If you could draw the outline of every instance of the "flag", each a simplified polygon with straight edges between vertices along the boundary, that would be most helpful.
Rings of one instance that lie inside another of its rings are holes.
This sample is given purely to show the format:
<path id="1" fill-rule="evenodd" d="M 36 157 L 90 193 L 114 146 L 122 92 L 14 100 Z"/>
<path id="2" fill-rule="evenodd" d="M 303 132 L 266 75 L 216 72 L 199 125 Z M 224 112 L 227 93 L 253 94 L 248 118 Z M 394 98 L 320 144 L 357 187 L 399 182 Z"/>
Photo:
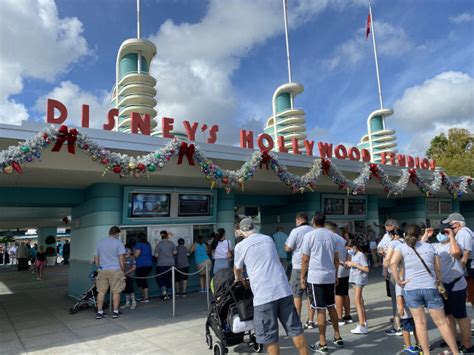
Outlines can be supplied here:
<path id="1" fill-rule="evenodd" d="M 371 31 L 371 17 L 369 12 L 367 19 L 366 28 L 366 39 L 367 39 Z"/>

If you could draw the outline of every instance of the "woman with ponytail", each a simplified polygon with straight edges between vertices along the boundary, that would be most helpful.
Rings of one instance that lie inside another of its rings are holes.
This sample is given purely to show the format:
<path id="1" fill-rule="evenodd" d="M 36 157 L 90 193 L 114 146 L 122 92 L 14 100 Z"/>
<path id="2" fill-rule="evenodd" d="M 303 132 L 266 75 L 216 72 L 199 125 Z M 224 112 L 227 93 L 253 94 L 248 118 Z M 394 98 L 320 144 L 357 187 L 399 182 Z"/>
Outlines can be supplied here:
<path id="1" fill-rule="evenodd" d="M 418 225 L 412 224 L 407 228 L 404 243 L 397 245 L 390 261 L 390 265 L 394 281 L 403 289 L 403 296 L 406 304 L 412 313 L 415 323 L 416 331 L 424 354 L 430 354 L 425 308 L 427 309 L 445 341 L 453 354 L 459 354 L 455 338 L 449 327 L 444 310 L 444 305 L 436 285 L 441 281 L 440 261 L 432 245 L 420 241 L 421 229 Z M 405 273 L 403 280 L 400 278 L 399 265 L 403 260 Z"/>

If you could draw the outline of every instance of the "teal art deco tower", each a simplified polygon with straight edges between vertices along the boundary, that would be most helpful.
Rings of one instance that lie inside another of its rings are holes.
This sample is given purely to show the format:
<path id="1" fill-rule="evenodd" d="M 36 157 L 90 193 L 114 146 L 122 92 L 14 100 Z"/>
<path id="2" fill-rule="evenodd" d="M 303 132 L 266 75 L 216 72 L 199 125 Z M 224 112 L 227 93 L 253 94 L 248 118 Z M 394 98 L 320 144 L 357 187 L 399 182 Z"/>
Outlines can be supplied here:
<path id="1" fill-rule="evenodd" d="M 157 93 L 155 87 L 156 83 L 156 79 L 149 74 L 149 67 L 151 62 L 157 51 L 156 46 L 151 42 L 141 38 L 140 7 L 140 0 L 137 0 L 137 38 L 128 39 L 122 43 L 118 52 L 116 63 L 116 81 L 112 90 L 111 99 L 112 106 L 119 110 L 118 122 L 116 122 L 115 129 L 121 132 L 130 133 L 131 129 L 130 124 L 130 113 L 136 112 L 142 115 L 147 114 L 151 116 L 151 127 L 152 135 L 156 135 L 155 127 L 158 125 L 155 119 L 157 115 L 155 108 L 157 102 L 155 98 Z"/>

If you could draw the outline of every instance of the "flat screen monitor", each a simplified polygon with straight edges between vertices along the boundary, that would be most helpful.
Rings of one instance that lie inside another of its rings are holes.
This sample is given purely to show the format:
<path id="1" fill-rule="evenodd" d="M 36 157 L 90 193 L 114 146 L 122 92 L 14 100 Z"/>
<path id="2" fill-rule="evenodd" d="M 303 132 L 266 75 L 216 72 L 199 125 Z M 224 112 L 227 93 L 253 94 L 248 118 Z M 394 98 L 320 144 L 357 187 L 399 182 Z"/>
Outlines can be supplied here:
<path id="1" fill-rule="evenodd" d="M 202 194 L 179 194 L 178 217 L 203 216 L 210 216 L 211 212 L 211 196 Z"/>
<path id="2" fill-rule="evenodd" d="M 132 202 L 131 217 L 136 218 L 146 218 L 169 217 L 170 215 L 170 194 L 156 193 L 132 193 Z"/>

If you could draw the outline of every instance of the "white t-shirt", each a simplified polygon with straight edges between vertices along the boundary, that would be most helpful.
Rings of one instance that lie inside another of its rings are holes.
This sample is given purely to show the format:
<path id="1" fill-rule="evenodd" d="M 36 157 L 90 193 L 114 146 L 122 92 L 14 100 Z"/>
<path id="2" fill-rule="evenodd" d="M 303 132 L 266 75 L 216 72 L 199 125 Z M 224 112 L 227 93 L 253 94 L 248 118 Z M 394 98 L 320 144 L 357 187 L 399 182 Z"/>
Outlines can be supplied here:
<path id="1" fill-rule="evenodd" d="M 345 246 L 346 244 L 346 240 L 341 236 L 336 233 L 334 233 L 335 239 L 336 239 L 338 255 L 339 259 L 338 276 L 336 277 L 341 278 L 348 277 L 350 272 L 350 270 L 345 268 L 344 266 L 344 262 L 348 260 L 347 256 L 348 252 Z"/>
<path id="2" fill-rule="evenodd" d="M 337 242 L 334 233 L 325 228 L 316 228 L 305 236 L 302 248 L 302 254 L 310 256 L 309 266 L 307 280 L 309 283 L 316 284 L 334 284 L 336 279 L 336 270 L 334 262 L 335 253 L 337 253 Z"/>
<path id="3" fill-rule="evenodd" d="M 405 279 L 407 282 L 404 288 L 405 290 L 424 289 L 435 289 L 435 257 L 436 253 L 434 248 L 431 244 L 418 241 L 415 246 L 415 249 L 424 261 L 431 273 L 431 274 L 427 271 L 420 259 L 415 253 L 414 250 L 405 243 L 402 243 L 397 246 L 395 250 L 400 252 L 403 258 L 405 273 Z"/>
<path id="4" fill-rule="evenodd" d="M 387 232 L 386 232 L 381 240 L 377 246 L 377 249 L 383 249 L 384 251 L 387 249 L 388 245 L 392 239 L 392 235 Z"/>
<path id="5" fill-rule="evenodd" d="M 236 268 L 242 269 L 245 265 L 254 297 L 253 302 L 254 306 L 265 304 L 291 295 L 291 289 L 286 275 L 282 265 L 272 238 L 266 235 L 255 233 L 246 238 L 235 246 L 235 250 L 234 263 Z"/>
<path id="6" fill-rule="evenodd" d="M 463 254 L 465 250 L 469 251 L 470 253 L 469 259 L 473 259 L 473 252 L 474 234 L 470 229 L 466 227 L 462 227 L 456 234 L 455 238 L 463 252 Z"/>
<path id="7" fill-rule="evenodd" d="M 368 282 L 368 272 L 365 272 L 356 267 L 351 267 L 350 270 L 349 282 L 358 285 L 366 285 Z M 368 262 L 363 252 L 358 252 L 353 256 L 352 257 L 352 262 L 353 262 L 361 266 L 368 266 Z"/>
<path id="8" fill-rule="evenodd" d="M 393 252 L 394 252 L 397 246 L 403 243 L 403 241 L 399 239 L 394 239 L 396 240 L 391 240 L 388 244 L 386 248 L 387 253 L 389 249 L 391 249 L 393 250 L 392 255 L 393 257 Z M 392 268 L 388 267 L 387 271 L 390 275 L 391 273 L 391 269 Z"/>
<path id="9" fill-rule="evenodd" d="M 314 228 L 307 224 L 295 228 L 291 231 L 289 236 L 285 244 L 287 246 L 292 249 L 292 268 L 299 270 L 301 269 L 302 257 L 301 249 L 303 244 L 303 237 L 308 233 L 314 230 Z"/>
<path id="10" fill-rule="evenodd" d="M 436 253 L 440 258 L 440 262 L 442 278 L 442 283 L 449 283 L 453 282 L 456 278 L 461 277 L 453 286 L 452 291 L 457 291 L 465 289 L 467 287 L 467 283 L 464 274 L 463 266 L 459 260 L 451 256 L 450 251 L 450 241 L 445 243 L 439 243 L 435 244 L 435 249 Z"/>
<path id="11" fill-rule="evenodd" d="M 228 259 L 227 251 L 232 250 L 232 245 L 230 241 L 225 239 L 220 241 L 219 241 L 216 247 L 214 254 L 214 259 Z"/>

